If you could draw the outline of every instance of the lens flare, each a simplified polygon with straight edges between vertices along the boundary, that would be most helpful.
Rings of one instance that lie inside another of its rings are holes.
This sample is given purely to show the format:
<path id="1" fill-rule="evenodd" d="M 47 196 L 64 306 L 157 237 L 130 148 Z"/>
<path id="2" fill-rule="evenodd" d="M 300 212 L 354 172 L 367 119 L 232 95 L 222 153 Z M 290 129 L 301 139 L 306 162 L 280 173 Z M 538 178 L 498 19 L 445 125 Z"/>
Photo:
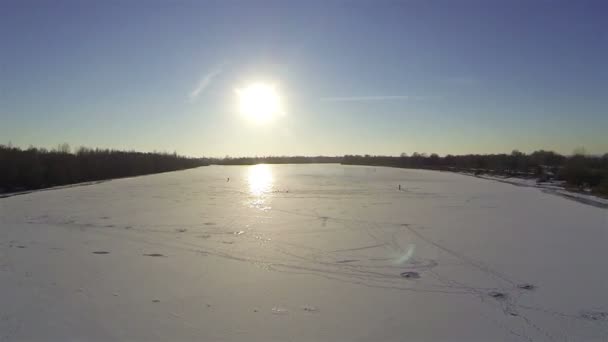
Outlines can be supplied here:
<path id="1" fill-rule="evenodd" d="M 255 123 L 266 123 L 272 120 L 278 115 L 283 113 L 281 98 L 275 86 L 264 83 L 253 83 L 245 87 L 235 89 L 235 91 L 238 97 L 239 107 L 239 111 L 241 115 Z"/>

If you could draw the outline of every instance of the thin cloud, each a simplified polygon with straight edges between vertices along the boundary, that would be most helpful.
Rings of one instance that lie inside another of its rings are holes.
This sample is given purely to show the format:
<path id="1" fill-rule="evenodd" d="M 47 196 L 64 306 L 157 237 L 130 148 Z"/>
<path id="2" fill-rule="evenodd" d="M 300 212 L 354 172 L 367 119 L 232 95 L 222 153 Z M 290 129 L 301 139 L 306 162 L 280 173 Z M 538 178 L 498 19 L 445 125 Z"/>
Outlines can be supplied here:
<path id="1" fill-rule="evenodd" d="M 189 95 L 190 100 L 193 101 L 197 99 L 201 93 L 202 93 L 208 88 L 215 77 L 222 73 L 223 69 L 223 68 L 220 67 L 212 71 L 203 77 L 196 88 L 192 91 Z"/>
<path id="2" fill-rule="evenodd" d="M 360 96 L 338 97 L 326 97 L 321 99 L 322 101 L 335 102 L 353 102 L 374 101 L 394 101 L 413 100 L 417 100 L 423 98 L 419 96 L 395 95 L 380 95 L 378 96 Z"/>

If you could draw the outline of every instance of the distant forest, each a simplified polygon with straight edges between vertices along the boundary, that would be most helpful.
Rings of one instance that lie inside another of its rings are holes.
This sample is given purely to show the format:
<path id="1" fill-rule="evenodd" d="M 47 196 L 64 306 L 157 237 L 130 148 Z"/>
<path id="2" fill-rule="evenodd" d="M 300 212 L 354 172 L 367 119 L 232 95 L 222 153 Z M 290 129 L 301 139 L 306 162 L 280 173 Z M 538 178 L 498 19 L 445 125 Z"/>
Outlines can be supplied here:
<path id="1" fill-rule="evenodd" d="M 531 178 L 541 181 L 555 180 L 563 181 L 569 189 L 590 191 L 601 196 L 608 196 L 608 153 L 601 156 L 586 155 L 581 149 L 569 157 L 554 152 L 541 150 L 528 154 L 517 151 L 507 154 L 487 154 L 453 155 L 441 156 L 434 154 L 415 153 L 408 155 L 404 153 L 398 156 L 347 155 L 336 157 L 318 156 L 314 157 L 300 156 L 283 157 L 279 156 L 240 158 L 190 158 L 168 153 L 148 153 L 102 149 L 93 149 L 82 147 L 72 152 L 68 144 L 61 144 L 56 149 L 33 148 L 23 149 L 10 146 L 0 145 L 0 193 L 37 189 L 54 186 L 180 170 L 213 164 L 222 165 L 247 165 L 263 163 L 272 164 L 337 163 L 349 165 L 361 165 L 424 169 Z"/>
<path id="2" fill-rule="evenodd" d="M 578 150 L 571 156 L 566 156 L 550 151 L 539 150 L 527 155 L 516 150 L 509 154 L 493 154 L 447 155 L 442 157 L 436 154 L 414 153 L 410 155 L 403 153 L 399 156 L 346 155 L 342 157 L 327 157 L 323 156 L 311 157 L 298 156 L 294 157 L 268 157 L 207 159 L 210 164 L 233 165 L 246 165 L 262 163 L 275 164 L 298 163 L 340 163 L 348 165 L 360 165 L 423 169 L 495 175 L 528 178 L 534 178 L 542 182 L 550 180 L 564 181 L 571 190 L 589 190 L 598 195 L 608 196 L 608 153 L 601 156 L 594 156 L 585 154 L 584 150 Z"/>
<path id="3" fill-rule="evenodd" d="M 101 149 L 92 149 L 81 147 L 72 153 L 68 144 L 62 144 L 54 149 L 34 148 L 22 149 L 10 146 L 0 145 L 0 192 L 12 192 L 36 189 L 85 182 L 95 181 L 172 171 L 207 165 L 206 161 L 202 159 L 189 158 L 170 153 L 147 153 Z"/>

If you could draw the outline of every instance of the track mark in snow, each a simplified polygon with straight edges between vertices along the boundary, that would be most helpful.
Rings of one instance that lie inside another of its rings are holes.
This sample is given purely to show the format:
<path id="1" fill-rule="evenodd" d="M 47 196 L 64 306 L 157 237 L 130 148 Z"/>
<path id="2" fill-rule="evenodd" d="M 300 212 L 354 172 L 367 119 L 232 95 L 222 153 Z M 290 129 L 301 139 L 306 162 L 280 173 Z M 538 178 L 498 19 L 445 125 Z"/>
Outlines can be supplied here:
<path id="1" fill-rule="evenodd" d="M 282 307 L 276 307 L 276 306 L 271 309 L 272 314 L 279 315 L 285 315 L 289 313 L 290 312 L 286 309 Z"/>
<path id="2" fill-rule="evenodd" d="M 386 243 L 380 243 L 382 244 L 378 244 L 367 246 L 359 247 L 347 249 L 342 249 L 330 251 L 333 253 L 340 252 L 345 252 L 362 250 L 375 248 L 380 247 L 382 247 L 386 245 Z"/>
<path id="3" fill-rule="evenodd" d="M 507 295 L 507 294 L 502 292 L 496 291 L 492 291 L 488 293 L 489 296 L 495 299 L 500 300 L 506 300 L 508 296 Z"/>
<path id="4" fill-rule="evenodd" d="M 502 280 L 515 286 L 515 282 L 505 275 L 491 268 L 485 264 L 480 261 L 475 260 L 460 253 L 454 250 L 448 248 L 440 244 L 425 236 L 411 227 L 407 227 L 410 232 L 419 238 L 431 245 L 461 260 L 467 264 L 478 269 L 487 275 L 491 275 L 498 279 Z"/>
<path id="5" fill-rule="evenodd" d="M 109 254 L 109 252 L 107 251 L 95 251 L 91 253 L 95 254 Z"/>
<path id="6" fill-rule="evenodd" d="M 594 321 L 603 321 L 608 320 L 608 312 L 602 311 L 582 311 L 579 316 L 583 318 L 584 319 Z"/>
<path id="7" fill-rule="evenodd" d="M 165 255 L 158 253 L 149 253 L 147 254 L 143 254 L 143 256 L 156 257 L 166 257 Z"/>
<path id="8" fill-rule="evenodd" d="M 400 276 L 407 279 L 418 279 L 420 278 L 420 274 L 418 272 L 412 271 L 401 272 Z"/>
<path id="9" fill-rule="evenodd" d="M 317 312 L 320 310 L 317 307 L 309 305 L 306 305 L 302 307 L 302 310 L 308 312 Z"/>
<path id="10" fill-rule="evenodd" d="M 518 289 L 527 290 L 535 290 L 536 288 L 536 286 L 532 284 L 524 283 L 522 284 L 518 284 L 517 287 Z"/>
<path id="11" fill-rule="evenodd" d="M 320 218 L 322 223 L 321 222 L 322 227 L 326 227 L 327 223 L 327 222 L 329 219 L 329 217 L 325 216 L 319 216 L 319 220 Z"/>

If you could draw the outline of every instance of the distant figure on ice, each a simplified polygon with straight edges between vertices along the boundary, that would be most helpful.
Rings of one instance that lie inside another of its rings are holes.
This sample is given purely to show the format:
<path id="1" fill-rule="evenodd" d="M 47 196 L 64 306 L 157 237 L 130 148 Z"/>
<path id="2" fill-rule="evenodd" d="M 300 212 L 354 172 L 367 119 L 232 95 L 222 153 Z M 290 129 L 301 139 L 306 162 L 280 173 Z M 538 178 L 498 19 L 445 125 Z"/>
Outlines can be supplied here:
<path id="1" fill-rule="evenodd" d="M 231 181 L 230 180 L 229 176 L 228 178 L 227 176 L 227 182 Z"/>
<path id="2" fill-rule="evenodd" d="M 399 183 L 398 188 L 398 190 L 401 191 L 401 186 Z"/>

